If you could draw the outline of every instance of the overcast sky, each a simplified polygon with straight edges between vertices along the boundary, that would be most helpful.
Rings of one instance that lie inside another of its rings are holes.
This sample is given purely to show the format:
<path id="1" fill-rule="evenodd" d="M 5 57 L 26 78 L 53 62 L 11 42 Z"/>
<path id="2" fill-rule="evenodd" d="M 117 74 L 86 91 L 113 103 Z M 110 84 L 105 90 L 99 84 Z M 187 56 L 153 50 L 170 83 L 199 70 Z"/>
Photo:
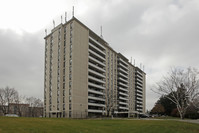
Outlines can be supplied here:
<path id="1" fill-rule="evenodd" d="M 147 84 L 146 88 L 147 92 L 147 109 L 151 109 L 159 97 L 151 91 L 152 86 L 164 75 L 166 75 L 171 66 L 175 66 L 185 68 L 190 66 L 198 68 L 199 64 L 198 54 L 199 48 L 199 0 L 16 0 L 0 0 L 0 72 L 0 87 L 4 87 L 8 86 L 13 87 L 19 91 L 23 95 L 38 97 L 43 99 L 44 73 L 44 39 L 45 34 L 44 29 L 47 28 L 49 33 L 53 26 L 52 20 L 54 19 L 56 25 L 60 24 L 62 14 L 64 19 L 64 12 L 67 11 L 68 15 L 68 19 L 70 19 L 72 15 L 72 6 L 75 5 L 75 16 L 97 34 L 100 34 L 100 26 L 103 25 L 103 38 L 109 43 L 112 48 L 126 56 L 129 60 L 132 57 L 138 67 L 140 63 L 144 64 L 147 77 Z"/>

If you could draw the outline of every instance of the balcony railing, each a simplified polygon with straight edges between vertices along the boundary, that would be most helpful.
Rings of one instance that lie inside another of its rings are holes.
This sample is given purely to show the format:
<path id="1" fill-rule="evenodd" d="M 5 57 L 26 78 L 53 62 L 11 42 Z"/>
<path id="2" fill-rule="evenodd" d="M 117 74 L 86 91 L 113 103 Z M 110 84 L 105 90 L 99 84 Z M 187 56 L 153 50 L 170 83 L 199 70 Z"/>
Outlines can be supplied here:
<path id="1" fill-rule="evenodd" d="M 119 99 L 123 100 L 128 101 L 128 99 L 123 97 L 119 96 Z"/>
<path id="2" fill-rule="evenodd" d="M 138 74 L 136 74 L 135 78 L 139 78 L 143 80 L 143 77 Z"/>
<path id="3" fill-rule="evenodd" d="M 118 68 L 118 70 L 124 73 L 128 76 L 128 72 L 121 68 Z"/>
<path id="4" fill-rule="evenodd" d="M 119 106 L 119 109 L 129 110 L 129 108 L 125 107 L 123 107 Z"/>
<path id="5" fill-rule="evenodd" d="M 88 51 L 102 60 L 105 61 L 105 58 L 100 55 L 94 51 L 93 52 L 90 48 Z"/>
<path id="6" fill-rule="evenodd" d="M 129 65 L 121 58 L 119 58 L 119 61 L 123 62 L 127 67 Z"/>
<path id="7" fill-rule="evenodd" d="M 125 96 L 129 97 L 129 95 L 125 93 L 119 92 L 119 94 Z"/>
<path id="8" fill-rule="evenodd" d="M 100 110 L 88 109 L 88 113 L 89 112 L 97 113 L 95 112 L 99 113 L 102 113 L 103 111 L 104 110 Z"/>
<path id="9" fill-rule="evenodd" d="M 128 76 L 127 76 L 120 72 L 118 72 L 119 76 L 121 76 L 127 79 L 128 79 Z"/>
<path id="10" fill-rule="evenodd" d="M 124 87 L 128 88 L 128 85 L 121 83 L 123 82 L 118 82 L 119 84 L 120 85 Z"/>
<path id="11" fill-rule="evenodd" d="M 105 99 L 103 98 L 98 97 L 88 96 L 88 99 L 91 99 L 101 101 L 105 101 Z"/>
<path id="12" fill-rule="evenodd" d="M 124 80 L 123 78 L 119 77 L 118 79 L 126 83 L 127 84 L 128 84 L 128 80 Z"/>
<path id="13" fill-rule="evenodd" d="M 92 83 L 89 82 L 88 85 L 95 87 L 99 89 L 105 90 L 105 87 Z"/>
<path id="14" fill-rule="evenodd" d="M 123 102 L 119 102 L 119 104 L 126 105 L 128 106 L 128 103 Z"/>
<path id="15" fill-rule="evenodd" d="M 90 59 L 95 62 L 105 67 L 105 64 L 98 60 L 90 56 L 89 55 L 89 59 Z"/>
<path id="16" fill-rule="evenodd" d="M 94 74 L 95 74 L 100 77 L 105 78 L 105 74 L 104 76 L 103 74 L 90 69 L 88 71 Z"/>
<path id="17" fill-rule="evenodd" d="M 101 48 L 105 50 L 106 48 L 101 44 L 91 37 L 89 35 L 89 39 L 90 39 L 95 43 L 101 47 Z"/>
<path id="18" fill-rule="evenodd" d="M 128 92 L 128 89 L 125 89 L 121 87 L 119 87 L 119 91 L 120 90 L 127 92 Z"/>
<path id="19" fill-rule="evenodd" d="M 96 91 L 94 90 L 88 89 L 88 93 L 89 92 L 100 95 L 104 95 L 104 93 L 100 91 Z"/>
<path id="20" fill-rule="evenodd" d="M 127 70 L 128 70 L 128 66 L 124 66 L 121 62 L 119 62 L 119 66 L 121 66 Z"/>
<path id="21" fill-rule="evenodd" d="M 105 73 L 105 70 L 102 68 L 89 62 L 88 64 L 93 67 L 99 70 L 100 70 L 100 71 Z"/>
<path id="22" fill-rule="evenodd" d="M 100 83 L 105 84 L 105 81 L 99 79 L 91 76 L 88 76 L 88 78 Z"/>
<path id="23" fill-rule="evenodd" d="M 94 45 L 91 43 L 89 43 L 90 46 L 100 53 L 105 56 L 107 54 L 105 52 L 98 48 Z"/>
<path id="24" fill-rule="evenodd" d="M 92 106 L 105 107 L 105 104 L 92 103 L 89 103 L 88 101 L 88 105 Z"/>

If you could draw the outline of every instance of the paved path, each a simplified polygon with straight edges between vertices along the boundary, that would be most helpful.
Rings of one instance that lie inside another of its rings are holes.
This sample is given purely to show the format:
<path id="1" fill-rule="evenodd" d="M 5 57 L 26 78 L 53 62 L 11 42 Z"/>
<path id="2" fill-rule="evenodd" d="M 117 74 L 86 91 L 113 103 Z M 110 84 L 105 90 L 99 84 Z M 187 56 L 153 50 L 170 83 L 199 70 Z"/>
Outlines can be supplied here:
<path id="1" fill-rule="evenodd" d="M 170 120 L 177 121 L 186 122 L 199 124 L 199 119 L 195 120 L 188 120 L 174 119 L 162 119 L 148 118 L 142 118 L 140 119 L 126 119 L 129 120 Z"/>
<path id="2" fill-rule="evenodd" d="M 199 119 L 195 120 L 180 120 L 178 121 L 186 122 L 199 124 Z"/>

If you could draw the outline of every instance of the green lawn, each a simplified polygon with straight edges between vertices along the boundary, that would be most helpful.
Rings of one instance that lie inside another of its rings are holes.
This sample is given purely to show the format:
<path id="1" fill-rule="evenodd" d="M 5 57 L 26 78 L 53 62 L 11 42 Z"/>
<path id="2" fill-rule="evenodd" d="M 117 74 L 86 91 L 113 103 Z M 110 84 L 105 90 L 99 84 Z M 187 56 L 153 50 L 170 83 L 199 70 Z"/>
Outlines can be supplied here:
<path id="1" fill-rule="evenodd" d="M 43 118 L 16 118 L 0 117 L 0 133 L 8 132 L 12 133 L 15 132 L 23 133 L 30 132 L 34 133 L 35 132 L 49 133 L 52 132 L 52 133 L 56 132 L 61 133 L 59 132 L 72 133 L 126 133 L 199 133 L 199 124 L 195 124 L 182 122 L 171 120 L 137 120 L 133 119 L 133 120 L 129 119 L 119 120 L 121 119 L 113 120 L 100 120 L 96 119 L 86 120 L 71 119 Z"/>

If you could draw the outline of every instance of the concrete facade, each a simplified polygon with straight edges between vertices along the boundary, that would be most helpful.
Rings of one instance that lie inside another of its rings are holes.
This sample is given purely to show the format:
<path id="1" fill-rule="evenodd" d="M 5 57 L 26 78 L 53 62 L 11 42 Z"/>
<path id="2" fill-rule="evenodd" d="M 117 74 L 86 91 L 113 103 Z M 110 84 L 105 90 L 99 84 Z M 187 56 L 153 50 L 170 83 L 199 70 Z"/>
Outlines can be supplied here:
<path id="1" fill-rule="evenodd" d="M 50 34 L 45 37 L 45 67 L 44 100 L 44 117 L 67 117 L 72 118 L 99 117 L 103 115 L 107 115 L 130 116 L 137 113 L 145 113 L 145 73 L 141 70 L 130 63 L 122 54 L 118 53 L 111 48 L 109 44 L 74 17 L 66 23 L 57 26 L 52 30 Z M 136 103 L 138 99 L 140 103 Z"/>

